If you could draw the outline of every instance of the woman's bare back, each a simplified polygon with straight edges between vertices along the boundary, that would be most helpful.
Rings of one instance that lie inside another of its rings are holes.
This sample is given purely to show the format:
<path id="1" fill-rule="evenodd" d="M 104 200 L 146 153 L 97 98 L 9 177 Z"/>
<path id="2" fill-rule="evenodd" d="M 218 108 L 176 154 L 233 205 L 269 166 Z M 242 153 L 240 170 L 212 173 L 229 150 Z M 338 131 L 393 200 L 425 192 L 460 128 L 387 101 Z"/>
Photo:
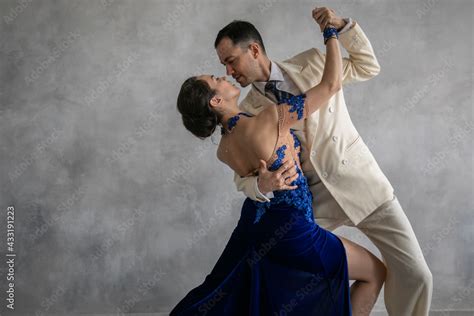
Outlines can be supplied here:
<path id="1" fill-rule="evenodd" d="M 218 158 L 229 166 L 238 174 L 242 177 L 258 174 L 260 160 L 265 160 L 270 171 L 272 166 L 277 160 L 284 161 L 288 159 L 293 159 L 301 169 L 299 158 L 300 147 L 298 145 L 298 141 L 290 132 L 288 124 L 285 125 L 287 115 L 284 107 L 280 106 L 269 106 L 257 115 L 252 117 L 241 116 L 231 133 L 222 137 L 217 153 Z"/>

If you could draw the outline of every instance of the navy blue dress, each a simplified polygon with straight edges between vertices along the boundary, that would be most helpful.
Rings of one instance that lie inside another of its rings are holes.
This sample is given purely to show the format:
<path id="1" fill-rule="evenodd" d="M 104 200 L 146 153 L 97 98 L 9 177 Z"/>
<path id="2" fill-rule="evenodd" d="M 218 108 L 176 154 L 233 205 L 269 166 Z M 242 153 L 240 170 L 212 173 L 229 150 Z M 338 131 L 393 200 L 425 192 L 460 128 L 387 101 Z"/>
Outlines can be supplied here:
<path id="1" fill-rule="evenodd" d="M 286 103 L 278 105 L 279 125 L 279 134 L 273 156 L 269 160 L 269 170 L 277 170 L 282 164 L 283 157 L 291 154 L 297 166 L 298 177 L 292 184 L 299 185 L 296 190 L 276 191 L 270 202 L 260 202 L 246 199 L 243 205 L 240 218 L 224 250 L 213 269 L 206 277 L 203 283 L 190 291 L 171 311 L 171 316 L 186 315 L 299 315 L 351 315 L 351 307 L 346 253 L 341 240 L 334 234 L 320 227 L 314 220 L 312 205 L 312 196 L 306 179 L 301 170 L 300 159 L 301 145 L 290 128 L 295 121 L 305 118 L 308 114 L 304 106 L 304 95 L 286 99 Z"/>

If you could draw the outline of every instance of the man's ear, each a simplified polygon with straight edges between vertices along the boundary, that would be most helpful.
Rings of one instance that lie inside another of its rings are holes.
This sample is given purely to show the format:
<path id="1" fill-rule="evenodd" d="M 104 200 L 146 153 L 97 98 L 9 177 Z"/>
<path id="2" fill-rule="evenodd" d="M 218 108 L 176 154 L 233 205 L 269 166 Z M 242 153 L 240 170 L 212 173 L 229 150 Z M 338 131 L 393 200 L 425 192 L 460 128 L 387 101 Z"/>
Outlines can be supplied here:
<path id="1" fill-rule="evenodd" d="M 261 49 L 258 43 L 254 42 L 254 43 L 249 44 L 249 49 L 251 53 L 252 57 L 257 58 L 261 53 Z"/>

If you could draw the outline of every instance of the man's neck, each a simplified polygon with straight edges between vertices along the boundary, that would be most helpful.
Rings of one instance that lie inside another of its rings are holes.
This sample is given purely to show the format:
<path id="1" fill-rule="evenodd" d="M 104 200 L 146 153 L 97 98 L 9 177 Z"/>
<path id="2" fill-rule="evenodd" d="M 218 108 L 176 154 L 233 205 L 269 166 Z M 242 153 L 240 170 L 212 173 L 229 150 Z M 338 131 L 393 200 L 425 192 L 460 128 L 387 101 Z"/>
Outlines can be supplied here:
<path id="1" fill-rule="evenodd" d="M 262 77 L 260 81 L 268 81 L 270 77 L 271 71 L 271 61 L 266 56 L 262 64 Z"/>

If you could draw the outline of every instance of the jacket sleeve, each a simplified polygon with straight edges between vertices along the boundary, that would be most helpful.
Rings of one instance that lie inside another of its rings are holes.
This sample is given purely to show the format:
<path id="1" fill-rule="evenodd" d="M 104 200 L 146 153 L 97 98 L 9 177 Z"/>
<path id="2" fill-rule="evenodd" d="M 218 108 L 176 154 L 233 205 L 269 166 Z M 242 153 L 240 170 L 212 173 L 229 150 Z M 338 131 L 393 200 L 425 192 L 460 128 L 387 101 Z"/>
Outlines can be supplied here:
<path id="1" fill-rule="evenodd" d="M 234 183 L 236 184 L 237 190 L 242 192 L 248 197 L 253 200 L 259 201 L 261 202 L 270 201 L 269 198 L 264 195 L 258 190 L 257 181 L 257 176 L 254 176 L 242 177 L 236 173 L 234 173 Z"/>
<path id="2" fill-rule="evenodd" d="M 344 33 L 339 35 L 339 40 L 342 46 L 345 48 L 349 55 L 349 57 L 343 57 L 342 71 L 343 73 L 343 84 L 365 81 L 374 77 L 380 72 L 380 66 L 378 62 L 373 49 L 369 40 L 358 23 L 354 21 L 354 26 Z M 326 55 L 316 48 L 316 50 L 324 65 L 325 57 Z"/>

